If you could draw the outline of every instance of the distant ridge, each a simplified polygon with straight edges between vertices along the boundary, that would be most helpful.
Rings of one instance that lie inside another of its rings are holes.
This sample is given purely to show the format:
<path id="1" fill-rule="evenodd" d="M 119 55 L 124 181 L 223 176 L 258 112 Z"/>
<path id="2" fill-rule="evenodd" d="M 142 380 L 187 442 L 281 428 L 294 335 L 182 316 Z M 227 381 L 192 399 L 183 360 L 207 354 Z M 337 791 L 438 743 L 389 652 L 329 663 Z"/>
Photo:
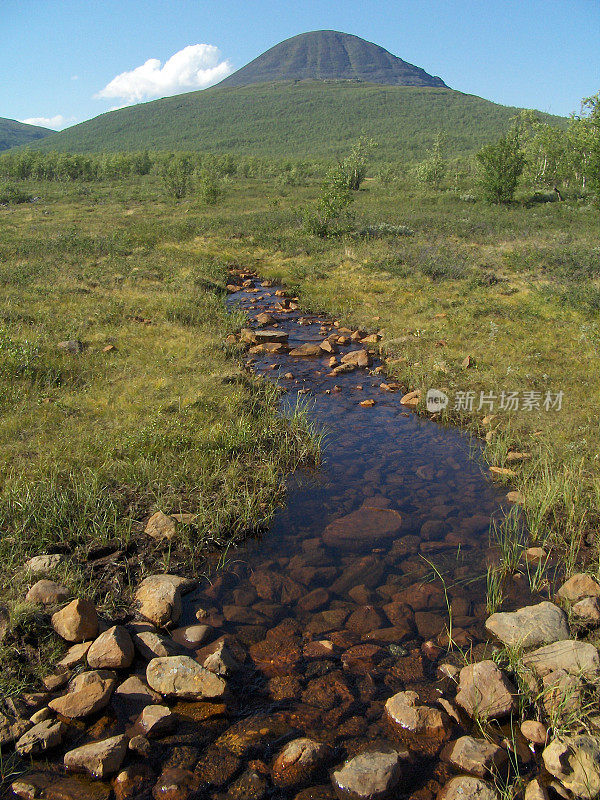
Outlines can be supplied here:
<path id="1" fill-rule="evenodd" d="M 28 144 L 55 132 L 46 128 L 26 124 L 15 120 L 4 118 L 0 118 L 0 152 L 16 146 Z"/>
<path id="2" fill-rule="evenodd" d="M 238 87 L 261 83 L 310 80 L 315 81 L 343 80 L 386 85 L 447 87 L 442 79 L 429 74 L 424 70 L 406 62 L 379 46 L 354 35 L 328 30 L 305 33 L 295 36 L 276 45 L 237 71 L 220 83 L 219 87 Z"/>

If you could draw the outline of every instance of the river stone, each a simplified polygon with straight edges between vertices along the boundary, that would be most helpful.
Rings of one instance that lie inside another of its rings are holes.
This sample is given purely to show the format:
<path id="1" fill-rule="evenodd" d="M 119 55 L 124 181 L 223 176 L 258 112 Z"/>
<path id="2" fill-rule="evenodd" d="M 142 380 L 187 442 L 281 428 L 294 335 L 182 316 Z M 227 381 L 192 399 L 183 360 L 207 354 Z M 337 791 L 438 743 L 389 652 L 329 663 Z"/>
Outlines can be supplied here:
<path id="1" fill-rule="evenodd" d="M 83 599 L 76 599 L 51 616 L 51 624 L 57 634 L 67 641 L 76 643 L 95 638 L 98 632 L 98 619 L 96 609 L 90 601 Z"/>
<path id="2" fill-rule="evenodd" d="M 554 740 L 543 750 L 542 757 L 546 768 L 563 786 L 577 797 L 586 800 L 591 800 L 600 794 L 600 741 L 594 737 L 583 734 Z"/>
<path id="3" fill-rule="evenodd" d="M 145 706 L 160 703 L 162 696 L 153 690 L 138 675 L 132 675 L 120 684 L 113 694 L 113 704 L 121 704 L 125 709 L 129 717 L 138 716 Z"/>
<path id="4" fill-rule="evenodd" d="M 286 344 L 288 340 L 289 334 L 283 331 L 275 330 L 258 330 L 253 332 L 254 341 L 258 344 L 273 343 Z"/>
<path id="5" fill-rule="evenodd" d="M 146 673 L 147 681 L 150 687 L 164 696 L 173 696 L 185 699 L 198 699 L 222 697 L 227 689 L 225 680 L 206 669 L 193 659 L 187 656 L 171 656 L 162 658 L 155 658 L 149 662 Z"/>
<path id="6" fill-rule="evenodd" d="M 153 575 L 143 580 L 135 593 L 135 597 L 141 615 L 158 627 L 177 622 L 181 614 L 181 597 L 179 588 L 169 575 Z"/>
<path id="7" fill-rule="evenodd" d="M 88 641 L 80 644 L 76 644 L 69 648 L 65 656 L 56 664 L 57 668 L 62 668 L 68 670 L 84 661 L 92 642 Z"/>
<path id="8" fill-rule="evenodd" d="M 307 342 L 289 351 L 289 355 L 293 357 L 317 357 L 323 355 L 323 351 L 319 343 L 315 343 Z"/>
<path id="9" fill-rule="evenodd" d="M 196 649 L 208 639 L 209 639 L 214 629 L 208 625 L 204 624 L 194 624 L 175 629 L 171 633 L 172 639 L 180 645 L 188 649 Z"/>
<path id="10" fill-rule="evenodd" d="M 556 595 L 561 599 L 575 602 L 589 596 L 600 597 L 600 584 L 590 576 L 584 573 L 579 573 L 574 575 L 561 586 Z"/>
<path id="11" fill-rule="evenodd" d="M 493 661 L 488 660 L 464 666 L 460 672 L 458 691 L 456 697 L 456 701 L 470 716 L 485 720 L 500 718 L 507 715 L 516 708 L 514 697 L 516 690 L 509 680 Z"/>
<path id="12" fill-rule="evenodd" d="M 547 645 L 524 655 L 522 661 L 525 666 L 530 668 L 540 677 L 561 669 L 572 675 L 582 676 L 592 680 L 597 677 L 600 672 L 600 659 L 597 648 L 593 644 L 572 640 L 566 640 Z"/>
<path id="13" fill-rule="evenodd" d="M 525 738 L 534 744 L 541 745 L 545 744 L 547 739 L 547 731 L 545 726 L 541 722 L 533 720 L 526 720 L 521 723 L 520 729 Z"/>
<path id="14" fill-rule="evenodd" d="M 143 710 L 135 724 L 136 728 L 147 738 L 159 737 L 173 730 L 177 722 L 177 717 L 167 706 L 161 705 L 147 705 Z"/>
<path id="15" fill-rule="evenodd" d="M 133 634 L 133 640 L 135 647 L 140 655 L 147 660 L 158 657 L 165 657 L 180 654 L 182 648 L 169 637 L 153 630 L 145 630 Z"/>
<path id="16" fill-rule="evenodd" d="M 464 776 L 460 776 L 451 779 L 443 788 L 437 796 L 437 800 L 498 800 L 498 795 L 494 788 L 488 783 L 476 777 Z"/>
<path id="17" fill-rule="evenodd" d="M 272 772 L 273 783 L 280 788 L 286 788 L 308 784 L 313 777 L 315 772 L 322 766 L 331 753 L 328 746 L 307 738 L 299 738 L 291 741 L 280 751 L 273 763 Z"/>
<path id="18" fill-rule="evenodd" d="M 19 738 L 32 727 L 32 723 L 28 720 L 24 719 L 10 719 L 0 711 L 0 747 L 12 743 Z"/>
<path id="19" fill-rule="evenodd" d="M 69 590 L 65 587 L 53 581 L 45 579 L 41 579 L 34 584 L 28 591 L 26 597 L 26 602 L 42 605 L 52 605 L 63 602 L 69 597 Z"/>
<path id="20" fill-rule="evenodd" d="M 429 736 L 440 740 L 447 739 L 450 728 L 450 722 L 444 712 L 435 708 L 420 704 L 417 693 L 413 691 L 404 691 L 396 694 L 387 700 L 385 707 L 386 716 L 393 728 L 398 728 L 417 736 Z"/>
<path id="21" fill-rule="evenodd" d="M 147 763 L 143 762 L 129 765 L 119 772 L 112 781 L 112 786 L 114 794 L 115 800 L 146 800 L 151 796 L 150 791 L 156 780 L 155 774 Z"/>
<path id="22" fill-rule="evenodd" d="M 16 751 L 22 756 L 34 755 L 38 755 L 47 750 L 57 746 L 62 742 L 63 735 L 67 728 L 66 723 L 53 719 L 47 719 L 35 725 L 19 738 L 15 746 Z"/>
<path id="23" fill-rule="evenodd" d="M 149 518 L 145 528 L 145 533 L 153 538 L 157 540 L 166 540 L 171 541 L 177 534 L 177 525 L 176 520 L 160 511 L 158 511 Z"/>
<path id="24" fill-rule="evenodd" d="M 108 705 L 115 685 L 114 680 L 108 679 L 92 682 L 53 700 L 48 703 L 49 708 L 64 717 L 71 718 L 83 718 L 95 713 Z"/>
<path id="25" fill-rule="evenodd" d="M 342 356 L 341 359 L 342 364 L 348 364 L 363 368 L 369 366 L 370 358 L 368 351 L 364 349 L 349 352 Z"/>
<path id="26" fill-rule="evenodd" d="M 549 796 L 546 789 L 539 779 L 536 778 L 528 782 L 525 788 L 524 796 L 524 800 L 549 800 Z"/>
<path id="27" fill-rule="evenodd" d="M 323 534 L 323 540 L 329 546 L 344 549 L 352 549 L 358 545 L 372 546 L 383 541 L 393 539 L 399 535 L 402 525 L 400 514 L 395 510 L 363 507 L 345 516 L 335 520 L 327 526 Z"/>
<path id="28" fill-rule="evenodd" d="M 441 751 L 441 758 L 447 761 L 458 770 L 483 778 L 487 775 L 495 775 L 507 765 L 508 756 L 505 750 L 489 741 L 482 739 L 477 739 L 470 736 L 464 736 L 449 744 Z"/>
<path id="29" fill-rule="evenodd" d="M 95 669 L 107 668 L 111 669 L 128 668 L 132 664 L 134 656 L 134 647 L 130 636 L 125 627 L 118 625 L 110 628 L 101 634 L 94 642 L 88 651 L 87 658 L 89 666 Z"/>
<path id="30" fill-rule="evenodd" d="M 225 641 L 221 641 L 213 653 L 209 654 L 206 658 L 203 663 L 204 668 L 220 676 L 227 676 L 239 669 L 239 665 L 229 647 Z"/>
<path id="31" fill-rule="evenodd" d="M 95 778 L 102 779 L 119 771 L 127 751 L 128 739 L 127 735 L 119 735 L 104 740 L 84 745 L 65 753 L 64 760 L 64 768 L 76 771 L 86 771 Z"/>
<path id="32" fill-rule="evenodd" d="M 346 760 L 340 768 L 332 773 L 331 779 L 336 796 L 342 800 L 384 800 L 392 795 L 401 778 L 402 761 L 408 754 L 398 752 L 390 747 L 382 747 L 370 749 Z"/>
<path id="33" fill-rule="evenodd" d="M 569 628 L 566 614 L 559 608 L 552 603 L 545 601 L 535 605 L 522 608 L 514 612 L 499 612 L 491 615 L 485 623 L 486 629 L 495 636 L 504 644 L 512 647 L 517 646 L 526 648 L 549 644 L 569 638 Z"/>

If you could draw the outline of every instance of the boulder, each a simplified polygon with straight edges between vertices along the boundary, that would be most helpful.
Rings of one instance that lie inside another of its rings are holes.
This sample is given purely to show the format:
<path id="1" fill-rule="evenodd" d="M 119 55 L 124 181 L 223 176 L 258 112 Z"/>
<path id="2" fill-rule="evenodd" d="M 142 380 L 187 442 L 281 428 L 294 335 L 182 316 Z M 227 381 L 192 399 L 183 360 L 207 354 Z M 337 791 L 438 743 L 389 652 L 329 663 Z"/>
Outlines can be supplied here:
<path id="1" fill-rule="evenodd" d="M 333 772 L 331 778 L 335 794 L 341 800 L 384 800 L 392 795 L 399 783 L 402 775 L 402 761 L 407 758 L 406 752 L 399 752 L 390 747 L 377 747 L 347 759 L 341 767 Z"/>
<path id="2" fill-rule="evenodd" d="M 576 797 L 585 800 L 591 800 L 600 794 L 600 742 L 597 738 L 584 734 L 555 739 L 544 749 L 542 756 L 546 770 L 560 781 L 562 785 Z"/>
<path id="3" fill-rule="evenodd" d="M 489 660 L 464 666 L 460 672 L 458 691 L 456 697 L 456 701 L 470 716 L 485 720 L 500 718 L 506 716 L 517 707 L 515 701 L 516 690 L 506 676 L 493 661 Z"/>
<path id="4" fill-rule="evenodd" d="M 558 590 L 557 595 L 560 599 L 572 602 L 576 602 L 586 597 L 600 597 L 600 584 L 590 576 L 584 573 L 578 573 L 565 582 Z"/>
<path id="5" fill-rule="evenodd" d="M 491 775 L 496 775 L 507 766 L 508 758 L 507 752 L 497 745 L 484 739 L 477 739 L 470 736 L 464 736 L 450 743 L 441 751 L 441 758 L 449 763 L 459 771 L 463 771 L 481 778 Z"/>
<path id="6" fill-rule="evenodd" d="M 536 647 L 567 639 L 569 638 L 569 629 L 567 616 L 561 609 L 552 603 L 545 601 L 533 606 L 524 607 L 514 612 L 499 612 L 491 615 L 485 623 L 486 629 L 503 643 L 511 647 Z"/>
<path id="7" fill-rule="evenodd" d="M 86 771 L 95 778 L 102 779 L 119 771 L 127 751 L 128 737 L 124 735 L 119 735 L 110 738 L 81 746 L 65 753 L 64 760 L 64 768 L 76 771 Z"/>
<path id="8" fill-rule="evenodd" d="M 374 546 L 384 541 L 390 541 L 399 535 L 402 527 L 402 520 L 400 514 L 395 510 L 364 507 L 335 520 L 327 526 L 323 534 L 323 539 L 326 544 L 332 547 L 344 549 L 353 549 L 360 546 L 369 547 Z"/>
<path id="9" fill-rule="evenodd" d="M 193 659 L 187 656 L 172 656 L 164 658 L 155 658 L 149 662 L 146 673 L 147 681 L 150 687 L 164 696 L 172 696 L 185 699 L 198 699 L 222 697 L 226 691 L 226 684 L 225 680 L 206 669 Z"/>
<path id="10" fill-rule="evenodd" d="M 178 621 L 181 614 L 181 597 L 179 588 L 169 575 L 153 575 L 143 580 L 135 593 L 135 597 L 141 615 L 158 627 L 164 626 Z"/>
<path id="11" fill-rule="evenodd" d="M 19 738 L 15 746 L 16 751 L 22 756 L 28 756 L 39 755 L 47 750 L 57 746 L 62 742 L 63 736 L 67 728 L 65 723 L 55 719 L 47 719 L 33 726 Z"/>
<path id="12" fill-rule="evenodd" d="M 161 511 L 158 511 L 149 518 L 145 528 L 145 533 L 153 538 L 157 540 L 166 540 L 171 541 L 177 534 L 177 524 L 175 519 L 165 514 Z"/>
<path id="13" fill-rule="evenodd" d="M 94 605 L 86 599 L 75 599 L 61 610 L 52 615 L 51 624 L 57 634 L 67 641 L 76 643 L 95 638 L 98 632 L 98 616 Z"/>
<path id="14" fill-rule="evenodd" d="M 498 800 L 498 795 L 495 789 L 488 783 L 476 777 L 464 776 L 460 776 L 450 780 L 443 788 L 437 796 L 437 800 Z"/>
<path id="15" fill-rule="evenodd" d="M 26 597 L 26 602 L 47 606 L 48 605 L 53 605 L 64 602 L 69 597 L 69 590 L 65 587 L 53 581 L 45 579 L 41 579 L 34 584 L 28 591 Z"/>
<path id="16" fill-rule="evenodd" d="M 132 664 L 134 656 L 134 647 L 130 636 L 125 627 L 118 625 L 110 628 L 101 634 L 94 642 L 88 651 L 87 658 L 89 666 L 95 669 L 115 669 L 128 668 Z"/>
<path id="17" fill-rule="evenodd" d="M 272 769 L 273 783 L 280 788 L 288 788 L 307 784 L 311 782 L 315 773 L 331 755 L 331 751 L 328 746 L 306 738 L 299 738 L 291 741 L 279 752 L 274 761 Z"/>
<path id="18" fill-rule="evenodd" d="M 533 670 L 538 677 L 542 677 L 550 673 L 561 669 L 572 675 L 582 676 L 591 680 L 597 677 L 600 672 L 600 659 L 597 648 L 593 644 L 572 640 L 566 640 L 547 645 L 524 655 L 522 659 L 523 665 Z"/>

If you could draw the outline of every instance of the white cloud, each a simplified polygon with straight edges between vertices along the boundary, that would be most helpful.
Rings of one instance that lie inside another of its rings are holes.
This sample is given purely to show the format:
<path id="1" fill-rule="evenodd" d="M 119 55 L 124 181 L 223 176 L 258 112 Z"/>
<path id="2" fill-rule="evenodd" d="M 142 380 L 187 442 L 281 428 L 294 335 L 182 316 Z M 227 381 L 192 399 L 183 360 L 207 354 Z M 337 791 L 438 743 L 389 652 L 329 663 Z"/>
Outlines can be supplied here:
<path id="1" fill-rule="evenodd" d="M 33 117 L 21 120 L 24 123 L 37 126 L 46 127 L 55 130 L 60 130 L 75 122 L 75 117 L 71 117 L 67 118 L 60 114 L 50 117 Z"/>
<path id="2" fill-rule="evenodd" d="M 215 84 L 229 75 L 234 70 L 229 60 L 221 60 L 221 54 L 216 46 L 205 44 L 188 45 L 176 53 L 161 66 L 160 60 L 153 58 L 148 60 L 142 65 L 130 71 L 121 73 L 111 80 L 95 97 L 102 99 L 118 99 L 128 104 L 159 97 L 169 96 L 193 89 L 202 89 Z"/>

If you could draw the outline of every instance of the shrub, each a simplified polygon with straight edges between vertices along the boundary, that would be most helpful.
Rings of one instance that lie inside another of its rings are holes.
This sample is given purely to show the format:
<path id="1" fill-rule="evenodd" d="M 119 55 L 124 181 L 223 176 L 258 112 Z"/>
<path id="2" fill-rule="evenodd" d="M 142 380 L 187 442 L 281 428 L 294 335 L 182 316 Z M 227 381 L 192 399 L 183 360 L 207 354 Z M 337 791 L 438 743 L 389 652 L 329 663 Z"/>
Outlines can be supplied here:
<path id="1" fill-rule="evenodd" d="M 32 198 L 20 189 L 20 188 L 8 183 L 0 186 L 0 204 L 17 204 L 29 202 Z"/>
<path id="2" fill-rule="evenodd" d="M 177 199 L 181 199 L 189 193 L 191 182 L 191 177 L 193 170 L 193 165 L 191 159 L 186 155 L 173 155 L 162 164 L 161 171 L 161 175 L 165 189 L 168 195 Z"/>
<path id="3" fill-rule="evenodd" d="M 480 181 L 485 199 L 492 203 L 503 204 L 511 202 L 513 198 L 525 165 L 525 157 L 521 149 L 518 136 L 515 131 L 511 131 L 496 142 L 487 145 L 478 152 L 476 156 L 480 166 Z"/>
<path id="4" fill-rule="evenodd" d="M 346 208 L 353 202 L 352 191 L 349 186 L 347 176 L 342 165 L 340 164 L 330 170 L 322 186 L 320 195 L 315 207 L 305 209 L 303 213 L 303 227 L 306 232 L 321 237 L 326 237 L 332 235 L 337 235 L 350 229 L 351 218 Z"/>

